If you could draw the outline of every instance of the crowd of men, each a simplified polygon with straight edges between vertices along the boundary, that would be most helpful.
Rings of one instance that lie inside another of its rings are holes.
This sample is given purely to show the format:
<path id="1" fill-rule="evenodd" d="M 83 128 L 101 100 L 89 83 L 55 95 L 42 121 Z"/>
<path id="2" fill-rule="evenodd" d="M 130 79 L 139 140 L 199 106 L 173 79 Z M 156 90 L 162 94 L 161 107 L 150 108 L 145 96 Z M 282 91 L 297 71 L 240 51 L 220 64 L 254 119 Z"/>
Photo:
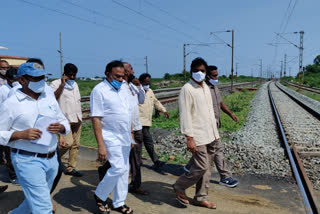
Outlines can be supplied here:
<path id="1" fill-rule="evenodd" d="M 75 80 L 79 69 L 73 64 L 69 63 L 65 64 L 63 76 L 59 79 L 52 81 L 49 86 L 46 82 L 46 71 L 43 62 L 36 58 L 30 58 L 27 62 L 20 65 L 18 69 L 12 67 L 4 60 L 0 60 L 0 162 L 7 166 L 11 183 L 20 184 L 26 199 L 15 209 L 11 213 L 28 213 L 39 214 L 54 213 L 56 208 L 51 199 L 50 195 L 57 185 L 62 174 L 79 177 L 84 175 L 76 169 L 82 125 L 82 115 L 79 88 Z M 163 113 L 166 118 L 171 117 L 166 109 L 157 99 L 150 87 L 151 75 L 146 73 L 137 78 L 134 75 L 134 71 L 130 63 L 115 60 L 106 65 L 105 74 L 105 80 L 95 86 L 90 95 L 90 109 L 93 128 L 98 147 L 98 159 L 104 161 L 104 165 L 98 168 L 100 182 L 95 190 L 94 197 L 98 213 L 108 214 L 112 211 L 106 201 L 111 192 L 113 196 L 112 209 L 121 213 L 129 214 L 134 212 L 125 202 L 128 192 L 145 196 L 151 193 L 142 187 L 142 176 L 141 172 L 142 160 L 142 143 L 154 164 L 152 169 L 162 174 L 166 174 L 164 170 L 165 162 L 160 161 L 155 149 L 154 144 L 150 130 L 154 108 Z M 225 160 L 218 130 L 220 126 L 220 110 L 222 110 L 238 123 L 237 118 L 222 101 L 218 86 L 218 72 L 216 66 L 208 66 L 205 60 L 197 58 L 192 61 L 190 72 L 192 77 L 182 88 L 179 96 L 179 104 L 181 132 L 186 138 L 186 147 L 192 154 L 190 161 L 184 168 L 186 172 L 173 185 L 177 200 L 186 206 L 191 203 L 186 195 L 185 190 L 196 183 L 196 193 L 193 200 L 193 204 L 215 210 L 216 205 L 208 200 L 208 191 L 213 161 L 221 177 L 220 184 L 230 187 L 235 187 L 239 182 L 234 180 Z M 61 161 L 61 156 L 69 152 L 67 167 Z M 0 186 L 0 193 L 5 191 L 9 186 Z M 129 184 L 129 176 L 131 172 L 131 181 Z"/>

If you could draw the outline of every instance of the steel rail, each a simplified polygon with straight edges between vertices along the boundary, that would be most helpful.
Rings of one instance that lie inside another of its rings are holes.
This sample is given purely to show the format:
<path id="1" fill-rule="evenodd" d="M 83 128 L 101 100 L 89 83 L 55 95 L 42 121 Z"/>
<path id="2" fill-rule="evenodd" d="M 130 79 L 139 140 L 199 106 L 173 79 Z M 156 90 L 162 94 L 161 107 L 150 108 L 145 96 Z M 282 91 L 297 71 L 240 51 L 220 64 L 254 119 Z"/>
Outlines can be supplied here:
<path id="1" fill-rule="evenodd" d="M 316 111 L 310 107 L 308 106 L 304 103 L 284 90 L 280 87 L 279 88 L 278 84 L 275 84 L 278 89 L 282 91 L 282 92 L 288 96 L 304 109 L 312 115 L 319 120 L 320 120 L 320 113 Z"/>
<path id="2" fill-rule="evenodd" d="M 301 192 L 305 207 L 306 211 L 306 213 L 310 214 L 314 214 L 314 208 L 312 207 L 307 194 L 298 170 L 297 165 L 295 161 L 288 142 L 284 131 L 278 111 L 274 102 L 270 88 L 271 81 L 268 85 L 268 92 L 270 101 L 272 105 L 273 111 L 276 117 L 278 126 L 280 130 L 283 141 L 285 145 L 286 151 L 288 155 L 290 163 L 294 173 L 294 175 L 298 184 L 298 186 Z"/>
<path id="3" fill-rule="evenodd" d="M 304 85 L 301 85 L 294 83 L 282 80 L 284 81 L 282 82 L 284 82 L 289 85 L 303 90 L 312 92 L 318 94 L 320 94 L 320 90 L 319 88 L 315 88 Z"/>

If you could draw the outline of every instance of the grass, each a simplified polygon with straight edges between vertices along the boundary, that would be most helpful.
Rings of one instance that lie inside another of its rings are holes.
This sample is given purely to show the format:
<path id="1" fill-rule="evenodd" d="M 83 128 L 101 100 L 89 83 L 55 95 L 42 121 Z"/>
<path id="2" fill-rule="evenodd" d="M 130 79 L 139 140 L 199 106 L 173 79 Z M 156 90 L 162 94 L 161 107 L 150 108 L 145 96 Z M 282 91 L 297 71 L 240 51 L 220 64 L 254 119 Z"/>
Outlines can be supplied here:
<path id="1" fill-rule="evenodd" d="M 102 81 L 88 80 L 78 80 L 76 81 L 79 87 L 81 97 L 84 96 L 90 96 L 90 94 L 92 90 L 97 84 L 101 82 Z"/>
<path id="2" fill-rule="evenodd" d="M 82 131 L 80 139 L 80 144 L 84 146 L 92 147 L 97 148 L 97 144 L 93 130 L 93 127 L 91 122 L 89 123 L 83 123 L 82 127 Z"/>

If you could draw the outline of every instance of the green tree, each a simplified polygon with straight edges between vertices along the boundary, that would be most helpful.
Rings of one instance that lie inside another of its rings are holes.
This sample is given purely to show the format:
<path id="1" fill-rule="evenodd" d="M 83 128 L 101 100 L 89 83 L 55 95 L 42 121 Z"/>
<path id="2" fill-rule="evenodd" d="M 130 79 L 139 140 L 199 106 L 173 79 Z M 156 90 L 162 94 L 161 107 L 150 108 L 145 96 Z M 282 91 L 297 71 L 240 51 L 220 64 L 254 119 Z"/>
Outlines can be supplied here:
<path id="1" fill-rule="evenodd" d="M 166 80 L 170 80 L 171 76 L 169 73 L 165 73 L 164 78 Z"/>
<path id="2" fill-rule="evenodd" d="M 314 62 L 315 65 L 320 65 L 320 55 L 319 55 L 315 57 Z"/>

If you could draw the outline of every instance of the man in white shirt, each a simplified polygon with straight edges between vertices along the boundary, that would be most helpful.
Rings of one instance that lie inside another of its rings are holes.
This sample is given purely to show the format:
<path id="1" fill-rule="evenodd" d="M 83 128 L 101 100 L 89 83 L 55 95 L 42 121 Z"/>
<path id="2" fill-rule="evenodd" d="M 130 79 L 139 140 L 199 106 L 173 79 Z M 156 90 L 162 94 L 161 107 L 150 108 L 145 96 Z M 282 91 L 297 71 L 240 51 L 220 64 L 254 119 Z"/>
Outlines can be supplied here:
<path id="1" fill-rule="evenodd" d="M 215 150 L 215 142 L 220 139 L 214 112 L 210 90 L 204 81 L 206 73 L 207 65 L 206 61 L 201 58 L 197 58 L 192 61 L 190 72 L 191 72 L 191 80 L 182 87 L 179 97 L 179 105 L 180 117 L 181 133 L 186 136 L 188 151 L 192 152 L 190 173 L 181 175 L 173 186 L 178 201 L 186 205 L 190 203 L 184 191 L 196 183 L 196 192 L 194 198 L 194 203 L 198 205 L 211 209 L 216 209 L 216 205 L 212 202 L 208 201 L 208 195 L 209 183 L 211 174 L 212 162 Z"/>
<path id="2" fill-rule="evenodd" d="M 108 213 L 111 211 L 105 201 L 111 192 L 113 192 L 113 205 L 114 209 L 120 212 L 129 214 L 134 213 L 132 209 L 125 205 L 125 201 L 127 196 L 128 190 L 129 164 L 129 157 L 131 146 L 134 143 L 132 134 L 132 117 L 131 113 L 132 109 L 128 89 L 122 86 L 124 75 L 124 69 L 122 61 L 113 61 L 107 64 L 105 72 L 106 78 L 107 79 L 95 86 L 91 93 L 90 100 L 90 107 L 93 127 L 98 146 L 98 156 L 100 160 L 108 160 L 111 166 L 111 167 L 98 185 L 94 195 L 99 212 L 100 213 Z"/>
<path id="3" fill-rule="evenodd" d="M 50 195 L 50 189 L 58 169 L 58 163 L 56 155 L 57 139 L 55 134 L 66 134 L 71 130 L 67 120 L 61 111 L 57 102 L 53 96 L 47 96 L 45 92 L 45 71 L 42 66 L 36 63 L 23 63 L 18 70 L 18 76 L 23 89 L 19 89 L 0 106 L 0 145 L 7 145 L 11 147 L 11 156 L 13 165 L 25 196 L 25 199 L 22 204 L 11 212 L 14 214 L 26 213 L 41 214 L 47 214 L 52 213 L 52 205 Z M 51 124 L 45 125 L 39 125 L 40 121 Z"/>
<path id="4" fill-rule="evenodd" d="M 16 77 L 17 73 L 17 69 L 15 68 L 9 68 L 6 73 L 5 76 L 7 83 L 1 87 L 0 88 L 0 104 L 1 104 L 7 99 L 11 88 L 18 83 L 18 77 Z M 11 161 L 10 149 L 11 148 L 7 146 L 3 146 L 3 150 L 5 155 L 6 165 L 8 170 L 10 181 L 10 182 L 14 184 L 18 184 L 18 182 L 16 174 L 14 170 L 14 168 Z"/>
<path id="5" fill-rule="evenodd" d="M 65 175 L 70 175 L 78 177 L 81 177 L 83 174 L 75 169 L 77 161 L 80 142 L 81 131 L 82 123 L 82 117 L 81 104 L 80 100 L 81 98 L 79 89 L 77 84 L 75 81 L 78 70 L 76 66 L 71 63 L 67 63 L 64 67 L 64 73 L 61 79 L 54 80 L 50 85 L 53 88 L 55 96 L 59 104 L 62 111 L 70 123 L 71 131 L 66 137 L 60 137 L 60 153 L 62 157 L 69 150 L 69 156 L 68 165 L 65 171 Z"/>

